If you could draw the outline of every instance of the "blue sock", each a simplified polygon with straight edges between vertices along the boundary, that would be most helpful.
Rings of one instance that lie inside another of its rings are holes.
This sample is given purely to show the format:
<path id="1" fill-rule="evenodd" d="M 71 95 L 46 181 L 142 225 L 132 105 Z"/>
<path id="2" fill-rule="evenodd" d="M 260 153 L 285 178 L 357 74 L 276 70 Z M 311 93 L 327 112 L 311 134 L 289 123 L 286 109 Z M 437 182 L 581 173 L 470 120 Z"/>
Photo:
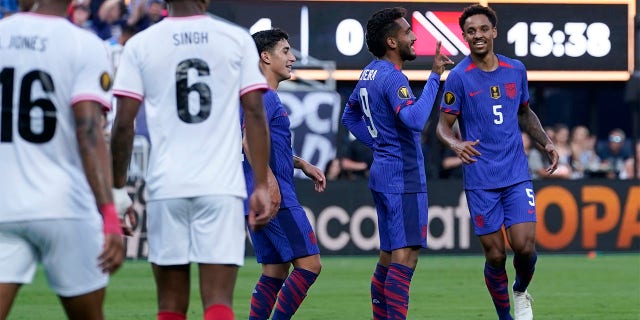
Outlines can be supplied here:
<path id="1" fill-rule="evenodd" d="M 495 268 L 486 263 L 485 262 L 484 275 L 486 284 L 494 304 L 495 308 L 500 320 L 512 320 L 510 313 L 510 305 L 508 287 L 508 280 L 506 271 L 504 267 L 500 268 Z"/>
<path id="2" fill-rule="evenodd" d="M 294 269 L 286 280 L 278 296 L 278 300 L 272 320 L 277 320 L 290 319 L 297 310 L 306 296 L 309 288 L 315 281 L 318 275 L 310 271 L 299 268 L 294 268 Z"/>
<path id="3" fill-rule="evenodd" d="M 371 282 L 371 297 L 373 313 L 373 320 L 387 320 L 387 306 L 386 299 L 384 295 L 384 288 L 387 275 L 388 270 L 389 269 L 378 263 L 372 277 Z"/>
<path id="4" fill-rule="evenodd" d="M 285 280 L 283 279 L 274 278 L 262 275 L 256 284 L 251 300 L 249 320 L 265 320 L 269 318 L 276 300 L 277 295 Z"/>
<path id="5" fill-rule="evenodd" d="M 387 319 L 406 319 L 409 301 L 409 292 L 410 284 L 413 274 L 413 270 L 410 268 L 401 264 L 395 263 L 391 263 L 389 267 L 385 283 L 385 295 L 387 303 Z"/>
<path id="6" fill-rule="evenodd" d="M 515 282 L 513 286 L 514 291 L 525 292 L 534 274 L 536 262 L 537 262 L 537 252 L 534 251 L 533 255 L 531 257 L 527 257 L 516 255 L 514 256 L 513 263 L 516 273 L 516 277 Z"/>

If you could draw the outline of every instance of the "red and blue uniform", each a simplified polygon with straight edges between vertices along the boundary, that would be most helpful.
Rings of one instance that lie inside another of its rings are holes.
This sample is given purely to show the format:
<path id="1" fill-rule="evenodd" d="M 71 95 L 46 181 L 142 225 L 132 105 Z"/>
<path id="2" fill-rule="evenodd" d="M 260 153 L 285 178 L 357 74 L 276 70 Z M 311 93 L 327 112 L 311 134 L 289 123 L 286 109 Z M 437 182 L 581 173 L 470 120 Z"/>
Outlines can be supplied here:
<path id="1" fill-rule="evenodd" d="M 466 141 L 480 141 L 475 147 L 481 154 L 474 163 L 463 165 L 464 181 L 468 204 L 475 226 L 475 234 L 480 235 L 492 233 L 500 229 L 503 224 L 507 227 L 518 223 L 536 221 L 534 194 L 518 121 L 518 111 L 529 103 L 528 81 L 525 67 L 521 62 L 498 54 L 499 65 L 496 70 L 488 72 L 479 69 L 468 56 L 452 69 L 446 81 L 440 109 L 444 112 L 457 115 L 462 138 Z"/>
<path id="2" fill-rule="evenodd" d="M 263 101 L 266 111 L 271 140 L 270 167 L 277 180 L 282 197 L 279 212 L 264 229 L 257 231 L 249 230 L 258 263 L 277 264 L 291 261 L 297 258 L 318 254 L 319 250 L 314 232 L 304 210 L 301 206 L 295 193 L 294 176 L 293 151 L 291 145 L 290 123 L 287 112 L 275 91 L 270 89 L 263 95 Z M 248 192 L 252 192 L 254 186 L 252 169 L 245 156 L 243 164 L 244 173 Z M 248 204 L 245 202 L 245 214 L 248 214 Z"/>

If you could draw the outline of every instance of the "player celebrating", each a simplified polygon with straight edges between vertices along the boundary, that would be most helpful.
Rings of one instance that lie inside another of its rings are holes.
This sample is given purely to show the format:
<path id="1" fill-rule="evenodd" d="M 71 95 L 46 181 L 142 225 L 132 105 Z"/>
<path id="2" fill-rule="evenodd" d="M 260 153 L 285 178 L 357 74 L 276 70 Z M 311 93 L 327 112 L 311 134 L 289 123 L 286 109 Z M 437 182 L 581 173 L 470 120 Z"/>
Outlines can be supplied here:
<path id="1" fill-rule="evenodd" d="M 169 14 L 167 18 L 132 37 L 125 45 L 117 72 L 113 93 L 118 97 L 118 111 L 113 125 L 112 144 L 115 187 L 123 187 L 131 155 L 135 117 L 144 98 L 150 141 L 152 146 L 146 180 L 148 184 L 147 220 L 149 253 L 158 293 L 158 319 L 185 319 L 189 303 L 191 262 L 199 263 L 200 291 L 205 319 L 233 320 L 232 300 L 238 269 L 244 262 L 245 237 L 242 199 L 247 196 L 242 169 L 242 135 L 239 120 L 240 100 L 244 109 L 248 143 L 252 156 L 256 185 L 250 200 L 249 222 L 252 228 L 262 227 L 269 221 L 269 197 L 266 177 L 269 158 L 269 142 L 262 97 L 267 84 L 257 65 L 258 57 L 252 38 L 243 29 L 207 16 L 205 12 L 208 2 L 197 0 L 173 0 L 167 2 Z"/>
<path id="2" fill-rule="evenodd" d="M 31 13 L 19 13 L 0 21 L 0 32 L 3 42 L 0 48 L 0 91 L 2 110 L 0 129 L 0 177 L 0 262 L 0 319 L 6 319 L 20 286 L 33 280 L 37 261 L 42 262 L 50 287 L 59 297 L 69 319 L 103 319 L 103 302 L 109 275 L 119 269 L 124 257 L 122 232 L 111 194 L 111 171 L 106 144 L 100 128 L 103 110 L 110 109 L 110 66 L 106 50 L 99 38 L 74 26 L 65 17 L 70 0 L 38 0 Z M 31 8 L 31 4 L 23 0 L 21 8 Z"/>
<path id="3" fill-rule="evenodd" d="M 437 44 L 432 70 L 421 97 L 417 99 L 412 92 L 407 78 L 401 71 L 405 61 L 416 59 L 416 54 L 413 45 L 417 38 L 405 18 L 406 9 L 397 7 L 379 10 L 368 20 L 366 38 L 368 49 L 378 58 L 365 67 L 344 111 L 342 121 L 352 134 L 373 150 L 374 161 L 371 167 L 369 184 L 377 210 L 380 241 L 380 257 L 372 278 L 371 295 L 374 319 L 405 319 L 407 314 L 410 282 L 417 263 L 420 248 L 426 246 L 428 200 L 426 190 L 426 179 L 421 142 L 421 134 L 436 98 L 441 74 L 445 71 L 445 66 L 453 63 L 448 57 L 440 54 L 440 43 Z"/>
<path id="4" fill-rule="evenodd" d="M 262 275 L 256 285 L 252 297 L 249 319 L 254 320 L 269 319 L 277 297 L 277 304 L 272 319 L 290 319 L 303 301 L 309 288 L 315 281 L 321 269 L 320 257 L 315 235 L 304 210 L 301 206 L 295 193 L 294 180 L 294 168 L 300 168 L 314 183 L 316 191 L 323 192 L 326 185 L 324 174 L 321 170 L 292 154 L 290 125 L 287 113 L 276 92 L 280 82 L 291 78 L 291 66 L 296 60 L 290 49 L 288 34 L 278 28 L 259 32 L 253 35 L 260 57 L 260 68 L 265 76 L 270 88 L 263 97 L 271 136 L 271 148 L 270 167 L 277 182 L 272 184 L 275 188 L 272 192 L 280 202 L 277 213 L 264 229 L 256 231 L 250 230 L 250 234 L 258 262 L 262 264 Z M 252 189 L 252 182 L 250 178 L 251 168 L 249 161 L 245 161 L 244 165 L 248 188 Z M 295 267 L 289 275 L 290 265 Z M 248 160 L 252 153 L 247 152 Z"/>
<path id="5" fill-rule="evenodd" d="M 513 263 L 516 271 L 516 278 L 513 286 L 515 311 L 515 318 L 519 320 L 532 319 L 531 298 L 527 292 L 527 288 L 533 275 L 537 258 L 535 247 L 535 226 L 536 218 L 534 194 L 526 157 L 523 147 L 520 128 L 529 134 L 535 141 L 544 147 L 553 162 L 546 172 L 552 173 L 557 167 L 558 155 L 552 142 L 547 136 L 534 112 L 530 110 L 526 69 L 521 62 L 493 53 L 493 40 L 497 35 L 497 17 L 492 9 L 479 5 L 473 5 L 466 8 L 459 19 L 460 28 L 472 52 L 452 70 L 446 81 L 437 133 L 441 141 L 454 151 L 463 162 L 465 192 L 475 231 L 482 245 L 486 259 L 484 271 L 486 284 L 494 303 L 499 319 L 511 319 L 507 274 L 505 270 L 506 256 L 505 242 L 501 227 L 505 227 L 508 241 L 515 254 Z M 452 127 L 457 119 L 459 122 L 462 140 L 455 137 Z"/>

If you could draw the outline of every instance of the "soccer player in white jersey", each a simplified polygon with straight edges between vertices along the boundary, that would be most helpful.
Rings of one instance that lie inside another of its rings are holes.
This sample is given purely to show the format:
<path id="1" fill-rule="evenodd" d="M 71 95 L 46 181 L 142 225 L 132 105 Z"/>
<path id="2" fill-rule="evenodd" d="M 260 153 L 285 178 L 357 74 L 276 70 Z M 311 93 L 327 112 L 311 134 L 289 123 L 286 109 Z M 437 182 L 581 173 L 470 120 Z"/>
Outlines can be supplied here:
<path id="1" fill-rule="evenodd" d="M 38 261 L 42 263 L 50 286 L 59 297 L 67 316 L 72 319 L 103 319 L 102 306 L 109 275 L 119 268 L 124 258 L 122 232 L 111 194 L 111 167 L 105 141 L 100 126 L 103 111 L 110 108 L 111 70 L 105 46 L 96 36 L 73 25 L 65 17 L 70 0 L 39 0 L 30 12 L 19 13 L 0 21 L 0 101 L 2 112 L 0 122 L 0 232 L 0 319 L 6 318 L 21 285 L 32 282 Z"/>
<path id="2" fill-rule="evenodd" d="M 115 187 L 124 187 L 127 166 L 130 161 L 135 117 L 143 100 L 146 114 L 151 145 L 147 182 L 149 197 L 147 205 L 147 220 L 149 255 L 157 286 L 158 302 L 157 319 L 184 319 L 188 308 L 190 287 L 190 262 L 199 263 L 200 291 L 205 319 L 233 319 L 232 298 L 238 269 L 244 262 L 245 241 L 243 203 L 246 193 L 242 168 L 242 141 L 239 114 L 241 101 L 244 113 L 248 143 L 251 150 L 256 186 L 250 198 L 250 224 L 252 228 L 264 227 L 269 220 L 270 198 L 267 189 L 267 175 L 270 145 L 262 97 L 268 86 L 258 67 L 258 54 L 252 38 L 245 30 L 207 16 L 205 10 L 207 3 L 197 0 L 167 1 L 169 16 L 162 21 L 137 34 L 127 42 L 121 57 L 114 86 L 118 109 L 112 131 L 112 147 Z"/>

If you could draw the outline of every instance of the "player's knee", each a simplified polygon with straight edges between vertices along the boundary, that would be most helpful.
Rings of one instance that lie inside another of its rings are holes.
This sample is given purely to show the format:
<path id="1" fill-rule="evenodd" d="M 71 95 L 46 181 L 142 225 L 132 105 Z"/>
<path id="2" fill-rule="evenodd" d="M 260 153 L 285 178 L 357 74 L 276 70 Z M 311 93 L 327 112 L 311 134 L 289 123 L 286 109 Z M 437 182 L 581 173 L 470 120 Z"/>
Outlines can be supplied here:
<path id="1" fill-rule="evenodd" d="M 294 267 L 299 268 L 301 268 L 314 273 L 317 275 L 319 275 L 321 271 L 322 267 L 321 261 L 319 255 L 315 254 L 317 255 L 314 255 L 298 259 L 296 259 L 293 263 Z"/>
<path id="2" fill-rule="evenodd" d="M 524 245 L 517 248 L 513 248 L 514 253 L 520 256 L 524 257 L 528 257 L 528 258 L 532 257 L 535 253 L 536 252 L 535 247 L 534 245 Z"/>
<path id="3" fill-rule="evenodd" d="M 486 251 L 485 255 L 487 262 L 492 266 L 504 266 L 506 262 L 506 252 L 498 250 L 491 250 L 487 252 Z"/>

